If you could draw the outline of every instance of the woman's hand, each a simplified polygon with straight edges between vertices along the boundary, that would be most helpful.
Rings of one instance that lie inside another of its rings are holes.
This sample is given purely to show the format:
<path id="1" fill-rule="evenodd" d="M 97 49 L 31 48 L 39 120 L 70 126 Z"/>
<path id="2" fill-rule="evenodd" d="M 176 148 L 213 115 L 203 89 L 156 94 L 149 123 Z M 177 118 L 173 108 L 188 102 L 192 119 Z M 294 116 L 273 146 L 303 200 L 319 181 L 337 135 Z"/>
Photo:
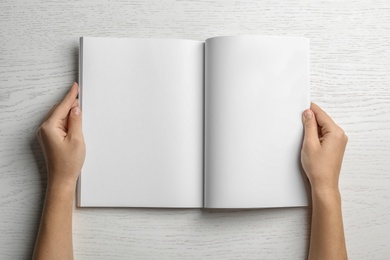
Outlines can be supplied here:
<path id="1" fill-rule="evenodd" d="M 310 182 L 312 189 L 320 191 L 338 191 L 338 182 L 344 153 L 348 139 L 344 132 L 320 107 L 313 103 L 312 102 L 310 109 L 304 111 L 303 116 L 303 120 L 305 132 L 301 155 L 301 160 L 303 168 Z"/>
<path id="2" fill-rule="evenodd" d="M 48 173 L 48 183 L 44 206 L 39 230 L 33 255 L 33 259 L 73 259 L 72 230 L 72 209 L 77 178 L 80 174 L 85 157 L 85 145 L 81 127 L 82 125 L 81 111 L 78 105 L 77 99 L 78 91 L 78 84 L 74 83 L 62 102 L 54 106 L 50 111 L 37 131 L 37 136 L 41 146 L 46 161 Z"/>
<path id="3" fill-rule="evenodd" d="M 78 84 L 74 83 L 69 91 L 63 100 L 52 108 L 37 131 L 37 137 L 41 146 L 46 162 L 48 173 L 48 185 L 57 185 L 62 186 L 67 184 L 71 185 L 75 185 L 85 159 L 85 147 L 82 129 L 82 120 L 81 111 L 78 105 L 77 99 L 78 91 Z"/>
<path id="4" fill-rule="evenodd" d="M 338 184 L 342 161 L 348 139 L 343 130 L 333 122 L 333 121 L 321 108 L 312 102 L 310 109 L 304 111 L 303 116 L 303 121 L 305 132 L 301 155 L 302 166 L 310 182 L 312 189 L 312 216 L 310 246 L 308 259 L 347 259 L 347 255 L 342 218 L 341 199 Z"/>

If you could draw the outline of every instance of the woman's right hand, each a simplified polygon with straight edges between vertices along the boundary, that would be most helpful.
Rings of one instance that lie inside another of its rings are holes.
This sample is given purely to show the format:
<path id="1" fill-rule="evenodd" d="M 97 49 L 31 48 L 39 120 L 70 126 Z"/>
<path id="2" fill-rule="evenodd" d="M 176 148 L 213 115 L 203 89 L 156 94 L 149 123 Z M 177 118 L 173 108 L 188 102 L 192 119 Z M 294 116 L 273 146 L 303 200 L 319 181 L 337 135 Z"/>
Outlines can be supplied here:
<path id="1" fill-rule="evenodd" d="M 341 167 L 344 153 L 348 139 L 344 132 L 319 106 L 312 102 L 310 109 L 305 110 L 303 114 L 303 122 L 305 131 L 301 154 L 301 160 L 303 168 L 310 182 L 313 191 L 338 191 L 338 184 Z"/>

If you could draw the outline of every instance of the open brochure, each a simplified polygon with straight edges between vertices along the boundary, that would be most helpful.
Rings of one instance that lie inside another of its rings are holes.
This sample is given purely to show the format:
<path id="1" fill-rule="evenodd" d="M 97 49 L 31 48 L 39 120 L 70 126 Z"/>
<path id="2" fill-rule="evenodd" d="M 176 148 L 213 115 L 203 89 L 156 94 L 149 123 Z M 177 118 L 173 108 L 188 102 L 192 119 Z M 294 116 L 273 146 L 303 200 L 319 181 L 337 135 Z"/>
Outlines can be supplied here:
<path id="1" fill-rule="evenodd" d="M 309 40 L 305 38 L 269 36 L 227 36 L 208 39 L 204 41 L 168 39 L 137 39 L 81 37 L 80 42 L 80 102 L 83 113 L 83 130 L 87 149 L 86 158 L 78 184 L 78 206 L 90 207 L 254 208 L 269 207 L 292 207 L 309 205 L 300 163 L 300 153 L 303 134 L 301 119 L 302 112 L 309 107 Z"/>

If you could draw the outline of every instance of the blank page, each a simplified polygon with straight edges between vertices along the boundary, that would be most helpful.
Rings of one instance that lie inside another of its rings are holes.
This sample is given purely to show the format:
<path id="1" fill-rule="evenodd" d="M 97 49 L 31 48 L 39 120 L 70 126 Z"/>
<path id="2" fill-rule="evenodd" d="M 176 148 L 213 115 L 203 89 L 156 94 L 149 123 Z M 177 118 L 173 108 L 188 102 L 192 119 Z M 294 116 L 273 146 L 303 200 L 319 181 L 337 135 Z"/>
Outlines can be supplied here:
<path id="1" fill-rule="evenodd" d="M 123 39 L 83 37 L 81 41 L 80 65 L 81 101 L 83 116 L 83 130 L 87 149 L 86 158 L 78 186 L 78 205 L 97 207 L 202 207 L 203 199 L 203 117 L 204 42 L 181 40 Z"/>
<path id="2" fill-rule="evenodd" d="M 309 40 L 304 38 L 247 36 L 233 37 L 212 38 L 206 41 L 205 96 L 206 96 L 205 147 L 205 207 L 229 208 L 276 207 L 305 206 L 308 202 L 303 176 L 300 170 L 300 153 L 303 131 L 301 120 L 302 112 L 309 107 Z"/>

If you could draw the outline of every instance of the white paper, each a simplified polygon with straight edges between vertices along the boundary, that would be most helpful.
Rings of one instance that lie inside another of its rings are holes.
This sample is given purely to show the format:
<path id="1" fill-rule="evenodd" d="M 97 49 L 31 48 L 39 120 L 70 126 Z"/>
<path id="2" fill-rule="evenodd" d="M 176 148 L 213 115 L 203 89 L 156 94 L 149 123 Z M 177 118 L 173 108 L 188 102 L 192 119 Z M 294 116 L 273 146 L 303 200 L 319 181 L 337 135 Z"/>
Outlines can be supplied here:
<path id="1" fill-rule="evenodd" d="M 199 41 L 179 40 L 116 39 L 83 37 L 81 67 L 83 127 L 87 151 L 78 190 L 78 206 L 137 207 L 203 207 L 203 117 L 204 43 Z"/>
<path id="2" fill-rule="evenodd" d="M 286 207 L 293 206 L 306 206 L 308 201 L 303 178 L 300 168 L 300 153 L 303 130 L 301 120 L 301 114 L 309 105 L 309 39 L 289 37 L 234 36 L 212 38 L 206 41 L 206 55 L 205 94 L 206 98 L 205 145 L 205 207 L 218 208 Z"/>

